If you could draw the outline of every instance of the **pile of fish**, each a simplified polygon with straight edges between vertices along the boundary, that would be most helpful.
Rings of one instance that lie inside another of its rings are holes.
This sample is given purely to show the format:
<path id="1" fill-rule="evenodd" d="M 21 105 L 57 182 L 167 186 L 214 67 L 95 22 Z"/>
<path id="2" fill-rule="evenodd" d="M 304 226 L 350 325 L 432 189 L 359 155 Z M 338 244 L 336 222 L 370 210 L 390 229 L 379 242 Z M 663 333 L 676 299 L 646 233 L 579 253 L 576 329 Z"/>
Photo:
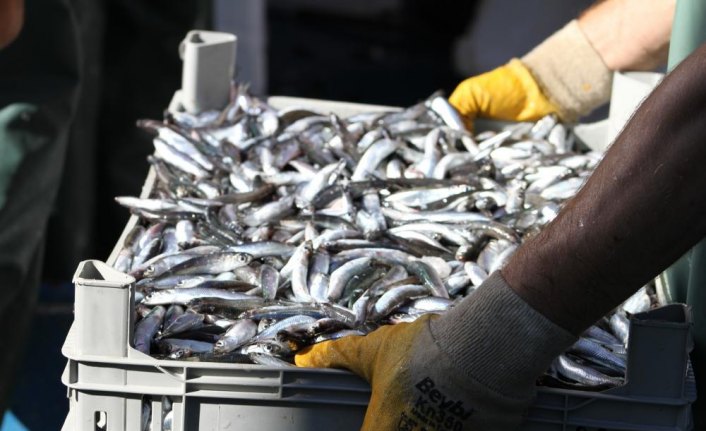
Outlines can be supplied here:
<path id="1" fill-rule="evenodd" d="M 144 120 L 137 124 L 155 135 L 155 153 L 148 158 L 157 177 L 149 198 L 119 197 L 115 199 L 141 220 L 126 237 L 114 267 L 136 278 L 136 321 L 134 348 L 161 358 L 290 366 L 294 353 L 306 345 L 353 335 L 363 335 L 382 325 L 410 322 L 427 313 L 442 313 L 470 294 L 495 270 L 502 268 L 523 240 L 532 236 L 555 217 L 564 201 L 573 196 L 600 160 L 600 153 L 576 151 L 572 133 L 552 115 L 533 123 L 516 123 L 501 130 L 469 134 L 457 112 L 439 94 L 400 111 L 364 113 L 345 118 L 294 107 L 277 111 L 238 86 L 233 89 L 230 105 L 222 112 L 168 114 L 163 122 Z M 627 315 L 621 310 L 589 331 L 568 352 L 557 359 L 547 375 L 568 384 L 602 387 L 620 384 L 624 377 L 627 339 Z M 651 298 L 643 291 L 639 304 L 649 308 Z"/>

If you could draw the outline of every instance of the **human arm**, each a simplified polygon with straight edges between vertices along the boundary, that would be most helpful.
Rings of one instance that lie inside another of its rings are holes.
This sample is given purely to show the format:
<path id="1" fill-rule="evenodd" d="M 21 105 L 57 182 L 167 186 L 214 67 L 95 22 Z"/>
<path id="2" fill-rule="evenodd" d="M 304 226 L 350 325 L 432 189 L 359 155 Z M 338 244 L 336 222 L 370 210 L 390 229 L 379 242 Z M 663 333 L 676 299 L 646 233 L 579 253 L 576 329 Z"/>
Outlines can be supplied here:
<path id="1" fill-rule="evenodd" d="M 0 0 L 0 49 L 1 49 L 10 44 L 18 35 L 22 27 L 24 18 L 24 0 Z"/>
<path id="2" fill-rule="evenodd" d="M 598 2 L 581 14 L 578 20 L 579 26 L 606 65 L 611 70 L 651 70 L 666 63 L 672 26 L 677 0 L 611 0 Z"/>
<path id="3" fill-rule="evenodd" d="M 521 248 L 502 272 L 508 282 L 522 298 L 557 324 L 576 333 L 594 321 L 675 260 L 706 234 L 706 201 L 702 196 L 706 175 L 703 164 L 706 159 L 706 122 L 706 87 L 703 80 L 703 71 L 706 66 L 706 46 L 702 46 L 660 84 L 644 102 L 615 142 L 582 190 L 571 200 L 553 223 L 539 235 Z"/>
<path id="4" fill-rule="evenodd" d="M 521 58 L 512 60 L 507 64 L 487 73 L 466 79 L 455 90 L 448 100 L 465 116 L 469 128 L 476 117 L 516 121 L 530 121 L 555 112 L 565 121 L 574 121 L 607 101 L 610 93 L 613 70 L 649 70 L 662 63 L 666 55 L 676 0 L 650 0 L 648 8 L 644 0 L 607 0 L 596 4 Z"/>
<path id="5" fill-rule="evenodd" d="M 706 234 L 706 201 L 703 197 L 706 173 L 702 166 L 706 156 L 706 122 L 706 88 L 700 74 L 706 67 L 706 44 L 682 63 L 644 102 L 581 191 L 563 208 L 558 217 L 538 235 L 523 245 L 504 269 L 493 274 L 479 289 L 441 317 L 381 328 L 365 337 L 348 337 L 338 341 L 318 344 L 296 356 L 297 365 L 348 368 L 369 380 L 373 390 L 363 430 L 394 430 L 401 423 L 415 423 L 411 429 L 434 428 L 439 422 L 434 418 L 459 422 L 465 430 L 510 430 L 518 424 L 533 394 L 535 378 L 548 367 L 553 358 L 572 344 L 583 330 L 665 268 Z M 458 406 L 457 414 L 441 409 L 441 405 Z"/>

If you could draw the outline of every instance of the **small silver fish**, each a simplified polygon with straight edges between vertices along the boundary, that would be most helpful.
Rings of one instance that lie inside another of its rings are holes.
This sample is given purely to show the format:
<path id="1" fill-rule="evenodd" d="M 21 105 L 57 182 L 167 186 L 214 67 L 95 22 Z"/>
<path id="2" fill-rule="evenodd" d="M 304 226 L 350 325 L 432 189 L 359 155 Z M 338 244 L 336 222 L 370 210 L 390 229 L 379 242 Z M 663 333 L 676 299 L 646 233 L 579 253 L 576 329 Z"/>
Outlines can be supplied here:
<path id="1" fill-rule="evenodd" d="M 151 344 L 154 337 L 162 323 L 166 310 L 163 306 L 156 306 L 142 319 L 137 324 L 135 330 L 133 343 L 135 348 L 143 353 L 148 354 L 150 353 Z"/>

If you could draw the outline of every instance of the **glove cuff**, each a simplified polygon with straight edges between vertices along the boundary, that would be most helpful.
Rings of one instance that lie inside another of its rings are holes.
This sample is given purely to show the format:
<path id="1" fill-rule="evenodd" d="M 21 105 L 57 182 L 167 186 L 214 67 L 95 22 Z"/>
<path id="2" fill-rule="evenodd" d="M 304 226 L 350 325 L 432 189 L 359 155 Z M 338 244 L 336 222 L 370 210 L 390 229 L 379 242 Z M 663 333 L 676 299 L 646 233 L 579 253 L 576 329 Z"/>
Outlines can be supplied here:
<path id="1" fill-rule="evenodd" d="M 559 109 L 559 115 L 563 121 L 572 122 L 609 100 L 613 73 L 605 64 L 599 54 L 592 46 L 579 26 L 577 20 L 573 20 L 520 59 L 530 71 L 547 98 Z"/>
<path id="2" fill-rule="evenodd" d="M 549 367 L 552 360 L 574 343 L 577 337 L 552 322 L 529 305 L 512 290 L 497 270 L 472 295 L 441 317 L 430 322 L 430 331 L 437 345 L 459 371 L 494 392 L 510 398 L 528 398 L 533 396 L 536 378 Z"/>

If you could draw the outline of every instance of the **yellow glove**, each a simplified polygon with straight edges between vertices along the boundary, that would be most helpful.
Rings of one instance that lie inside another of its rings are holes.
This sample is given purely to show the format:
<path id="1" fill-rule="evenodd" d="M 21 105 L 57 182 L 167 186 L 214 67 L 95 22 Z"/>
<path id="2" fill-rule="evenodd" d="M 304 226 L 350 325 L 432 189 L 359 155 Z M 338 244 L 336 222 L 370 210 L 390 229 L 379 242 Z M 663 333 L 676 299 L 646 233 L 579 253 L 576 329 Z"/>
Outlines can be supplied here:
<path id="1" fill-rule="evenodd" d="M 483 74 L 466 79 L 459 84 L 448 100 L 460 113 L 463 117 L 467 128 L 472 131 L 473 120 L 477 117 L 485 117 L 499 120 L 520 121 L 535 121 L 551 113 L 559 113 L 558 108 L 548 100 L 526 66 L 518 59 L 514 59 L 505 65 Z"/>
<path id="2" fill-rule="evenodd" d="M 447 430 L 473 429 L 464 426 L 475 411 L 466 399 L 467 394 L 464 387 L 437 377 L 439 372 L 454 375 L 440 361 L 439 356 L 426 354 L 432 351 L 437 352 L 428 330 L 430 316 L 426 315 L 414 322 L 382 327 L 366 336 L 350 336 L 334 341 L 328 341 L 309 347 L 295 357 L 296 365 L 303 367 L 328 367 L 349 369 L 372 383 L 372 393 L 362 429 L 369 431 L 416 430 Z M 423 353 L 420 348 L 429 349 Z M 422 367 L 418 362 L 426 363 Z"/>
<path id="3" fill-rule="evenodd" d="M 423 316 L 414 322 L 382 327 L 365 336 L 351 336 L 314 345 L 297 354 L 295 361 L 298 366 L 346 368 L 363 377 L 371 384 L 372 392 L 362 431 L 406 431 L 477 430 L 507 431 L 516 429 L 534 393 L 536 379 L 549 365 L 554 358 L 575 341 L 575 337 L 552 323 L 528 305 L 509 288 L 497 271 L 473 294 L 440 317 Z"/>

